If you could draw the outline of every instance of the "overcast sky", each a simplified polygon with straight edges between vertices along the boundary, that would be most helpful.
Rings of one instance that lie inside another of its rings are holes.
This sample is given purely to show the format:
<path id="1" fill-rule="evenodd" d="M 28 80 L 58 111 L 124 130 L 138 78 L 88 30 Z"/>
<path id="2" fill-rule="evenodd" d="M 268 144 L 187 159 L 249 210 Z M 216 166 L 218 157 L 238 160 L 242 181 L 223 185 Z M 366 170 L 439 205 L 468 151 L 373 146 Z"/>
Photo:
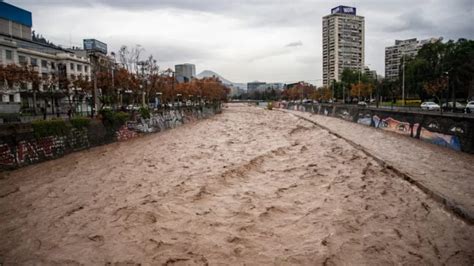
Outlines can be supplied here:
<path id="1" fill-rule="evenodd" d="M 107 43 L 110 51 L 116 51 L 121 45 L 134 46 L 138 44 L 143 45 L 146 54 L 151 54 L 158 59 L 161 69 L 171 67 L 178 63 L 195 63 L 198 73 L 208 68 L 235 82 L 245 82 L 257 80 L 271 82 L 290 82 L 304 80 L 321 85 L 322 71 L 322 26 L 322 17 L 330 13 L 332 7 L 342 4 L 356 7 L 358 14 L 365 17 L 366 25 L 365 63 L 380 74 L 384 74 L 384 48 L 393 44 L 395 39 L 442 37 L 446 39 L 474 38 L 474 0 L 387 0 L 338 1 L 308 0 L 245 0 L 235 1 L 213 0 L 65 0 L 5 0 L 7 2 L 33 12 L 33 29 L 56 44 L 82 46 L 83 38 L 95 38 Z"/>

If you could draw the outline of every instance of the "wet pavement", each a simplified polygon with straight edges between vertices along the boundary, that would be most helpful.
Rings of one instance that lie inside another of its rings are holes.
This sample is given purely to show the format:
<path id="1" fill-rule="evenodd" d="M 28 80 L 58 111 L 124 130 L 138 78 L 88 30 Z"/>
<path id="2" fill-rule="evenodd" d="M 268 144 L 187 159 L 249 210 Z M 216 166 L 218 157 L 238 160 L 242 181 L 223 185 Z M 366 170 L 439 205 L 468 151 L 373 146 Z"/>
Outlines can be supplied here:
<path id="1" fill-rule="evenodd" d="M 339 265 L 344 264 L 425 264 L 472 265 L 474 258 L 474 227 L 446 210 L 429 196 L 346 141 L 313 124 L 287 113 L 234 104 L 227 107 L 221 115 L 164 132 L 71 154 L 59 159 L 0 174 L 0 261 L 6 265 L 13 264 L 132 264 L 152 265 L 161 264 L 191 265 L 240 264 L 254 265 L 271 264 Z"/>

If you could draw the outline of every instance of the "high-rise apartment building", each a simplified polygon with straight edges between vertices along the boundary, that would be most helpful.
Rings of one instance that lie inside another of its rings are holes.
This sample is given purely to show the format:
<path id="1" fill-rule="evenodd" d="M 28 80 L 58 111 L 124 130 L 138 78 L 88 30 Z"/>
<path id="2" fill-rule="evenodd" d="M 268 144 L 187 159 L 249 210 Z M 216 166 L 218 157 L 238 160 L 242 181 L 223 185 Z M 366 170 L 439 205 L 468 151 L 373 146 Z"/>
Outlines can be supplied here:
<path id="1" fill-rule="evenodd" d="M 175 65 L 175 74 L 176 78 L 179 83 L 187 82 L 191 81 L 195 76 L 196 78 L 196 69 L 194 64 L 181 64 L 179 65 Z"/>
<path id="2" fill-rule="evenodd" d="M 401 66 L 404 57 L 405 59 L 415 57 L 423 45 L 427 43 L 435 42 L 443 38 L 433 38 L 419 41 L 415 38 L 412 39 L 402 40 L 396 40 L 394 46 L 386 47 L 385 50 L 385 78 L 391 80 L 395 80 L 399 78 L 400 70 Z"/>
<path id="3" fill-rule="evenodd" d="M 365 24 L 364 17 L 356 15 L 356 7 L 339 6 L 332 9 L 330 15 L 323 17 L 323 84 L 327 86 L 334 80 L 339 81 L 342 73 L 345 68 L 356 70 L 363 71 L 365 54 L 364 48 L 365 44 Z"/>

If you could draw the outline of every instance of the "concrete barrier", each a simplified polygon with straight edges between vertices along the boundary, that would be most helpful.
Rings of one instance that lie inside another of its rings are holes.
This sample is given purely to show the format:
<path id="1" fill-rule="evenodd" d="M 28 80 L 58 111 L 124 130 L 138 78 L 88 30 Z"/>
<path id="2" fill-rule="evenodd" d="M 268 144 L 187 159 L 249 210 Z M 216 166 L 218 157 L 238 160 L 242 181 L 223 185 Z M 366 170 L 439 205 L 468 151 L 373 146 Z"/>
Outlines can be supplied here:
<path id="1" fill-rule="evenodd" d="M 315 113 L 315 114 L 336 117 L 344 120 L 393 132 L 450 148 L 458 151 L 462 151 L 468 153 L 474 153 L 474 117 L 424 112 L 416 112 L 369 108 L 361 107 L 354 105 L 330 104 L 296 104 L 292 103 L 284 104 L 279 103 L 279 107 L 287 109 Z"/>
<path id="2" fill-rule="evenodd" d="M 174 128 L 186 123 L 209 117 L 221 111 L 220 106 L 209 106 L 207 107 L 188 107 L 177 110 L 170 110 L 153 113 L 149 119 L 145 119 L 138 117 L 135 120 L 127 121 L 125 125 L 117 129 L 106 128 L 100 120 L 92 120 L 90 124 L 85 128 L 79 129 L 71 128 L 67 134 L 62 136 L 46 136 L 38 138 L 35 133 L 31 123 L 10 124 L 0 125 L 0 170 L 9 170 L 61 157 L 69 153 L 101 145 L 118 141 L 124 141 L 138 137 L 143 134 L 163 131 L 170 128 Z"/>

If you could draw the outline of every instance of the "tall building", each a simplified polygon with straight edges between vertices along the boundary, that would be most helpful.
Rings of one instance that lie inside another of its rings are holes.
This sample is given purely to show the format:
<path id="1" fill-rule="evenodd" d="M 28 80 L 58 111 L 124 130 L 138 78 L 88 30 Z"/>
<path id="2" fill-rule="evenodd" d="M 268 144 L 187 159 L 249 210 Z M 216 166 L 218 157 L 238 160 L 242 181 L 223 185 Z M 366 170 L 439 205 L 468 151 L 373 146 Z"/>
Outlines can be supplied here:
<path id="1" fill-rule="evenodd" d="M 0 1 L 0 33 L 9 36 L 14 37 L 31 40 L 32 38 L 32 33 L 31 29 L 32 25 L 32 16 L 31 12 L 22 9 L 4 2 Z"/>
<path id="2" fill-rule="evenodd" d="M 373 80 L 377 80 L 378 78 L 378 76 L 376 70 L 372 70 L 367 66 L 365 66 L 364 69 L 363 73 L 368 77 Z"/>
<path id="3" fill-rule="evenodd" d="M 356 70 L 363 71 L 365 54 L 364 48 L 365 44 L 365 26 L 364 17 L 356 15 L 356 7 L 339 6 L 332 9 L 330 15 L 323 17 L 323 84 L 327 86 L 334 80 L 339 81 L 342 73 L 345 68 Z"/>
<path id="4" fill-rule="evenodd" d="M 194 64 L 182 64 L 178 65 L 175 65 L 175 76 L 178 82 L 182 83 L 191 81 L 192 79 L 196 77 L 196 69 Z"/>
<path id="5" fill-rule="evenodd" d="M 391 80 L 395 80 L 399 78 L 399 73 L 401 65 L 403 62 L 402 58 L 411 58 L 416 56 L 418 52 L 424 44 L 438 41 L 443 39 L 441 38 L 433 38 L 419 41 L 415 38 L 412 39 L 402 40 L 396 40 L 394 46 L 386 47 L 385 50 L 385 78 Z"/>

